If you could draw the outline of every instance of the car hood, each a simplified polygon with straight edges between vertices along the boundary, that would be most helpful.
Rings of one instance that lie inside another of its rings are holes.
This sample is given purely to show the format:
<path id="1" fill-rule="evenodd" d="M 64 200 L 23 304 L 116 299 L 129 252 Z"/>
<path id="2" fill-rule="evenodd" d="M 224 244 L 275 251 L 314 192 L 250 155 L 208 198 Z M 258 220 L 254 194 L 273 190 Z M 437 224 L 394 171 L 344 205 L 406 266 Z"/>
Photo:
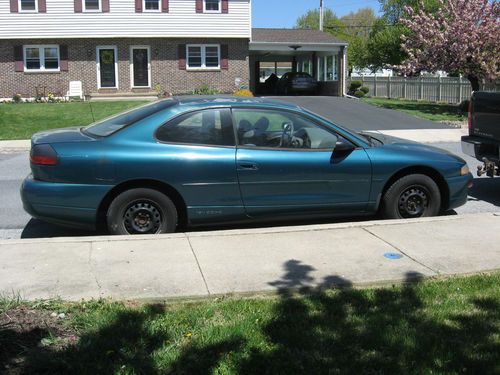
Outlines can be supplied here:
<path id="1" fill-rule="evenodd" d="M 33 145 L 37 144 L 50 143 L 50 144 L 55 143 L 82 142 L 91 141 L 97 140 L 83 133 L 82 132 L 80 127 L 72 127 L 70 128 L 64 128 L 41 132 L 34 134 L 31 141 Z"/>
<path id="2" fill-rule="evenodd" d="M 391 148 L 399 150 L 405 150 L 409 152 L 413 152 L 431 154 L 448 157 L 460 163 L 466 164 L 466 161 L 453 153 L 447 150 L 413 141 L 406 139 L 396 137 L 387 135 L 377 132 L 362 132 L 361 134 L 367 135 L 380 141 L 383 145 L 379 145 L 379 146 Z"/>

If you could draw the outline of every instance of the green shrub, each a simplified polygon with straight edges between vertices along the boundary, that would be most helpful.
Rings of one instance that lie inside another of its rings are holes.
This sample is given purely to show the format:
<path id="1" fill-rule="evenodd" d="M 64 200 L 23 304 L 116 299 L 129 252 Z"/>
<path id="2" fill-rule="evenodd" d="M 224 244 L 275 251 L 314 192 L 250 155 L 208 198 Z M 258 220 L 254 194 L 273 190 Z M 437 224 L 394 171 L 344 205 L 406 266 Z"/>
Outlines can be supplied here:
<path id="1" fill-rule="evenodd" d="M 362 82 L 358 80 L 355 80 L 351 82 L 349 87 L 349 91 L 354 93 L 355 92 L 362 86 Z"/>
<path id="2" fill-rule="evenodd" d="M 354 96 L 358 98 L 361 98 L 365 96 L 365 93 L 363 91 L 359 90 L 358 90 L 354 92 Z"/>
<path id="3" fill-rule="evenodd" d="M 14 103 L 18 103 L 22 102 L 22 96 L 19 94 L 15 94 L 14 96 L 13 94 L 12 101 Z"/>
<path id="4" fill-rule="evenodd" d="M 204 84 L 194 89 L 193 92 L 194 95 L 215 95 L 220 93 L 220 91 L 214 88 L 211 88 L 208 84 Z"/>
<path id="5" fill-rule="evenodd" d="M 365 95 L 368 94 L 369 90 L 369 88 L 365 86 L 362 86 L 359 90 L 363 92 Z"/>
<path id="6" fill-rule="evenodd" d="M 235 96 L 252 97 L 253 97 L 253 93 L 250 90 L 246 89 L 238 89 L 234 94 Z"/>

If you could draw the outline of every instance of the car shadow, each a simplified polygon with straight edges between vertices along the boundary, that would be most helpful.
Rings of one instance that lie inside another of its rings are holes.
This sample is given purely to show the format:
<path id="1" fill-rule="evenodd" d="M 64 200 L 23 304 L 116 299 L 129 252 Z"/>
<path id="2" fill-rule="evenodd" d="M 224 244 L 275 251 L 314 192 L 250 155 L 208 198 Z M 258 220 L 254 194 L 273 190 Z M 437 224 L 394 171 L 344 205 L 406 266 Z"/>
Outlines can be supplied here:
<path id="1" fill-rule="evenodd" d="M 481 178 L 475 178 L 473 181 L 473 187 L 469 191 L 469 196 L 475 200 L 487 202 L 496 206 L 500 208 L 500 178 L 488 178 L 485 177 Z"/>
<path id="2" fill-rule="evenodd" d="M 338 223 L 367 221 L 376 219 L 376 216 L 363 216 L 359 217 L 325 218 L 320 219 L 281 220 L 270 222 L 265 222 L 241 224 L 206 225 L 186 228 L 181 229 L 182 232 L 190 232 L 213 231 L 223 230 L 244 229 L 267 228 L 308 225 L 333 224 Z M 109 235 L 106 231 L 89 231 L 65 227 L 49 223 L 36 219 L 31 219 L 24 228 L 20 237 L 24 239 L 66 237 Z"/>
<path id="3" fill-rule="evenodd" d="M 36 219 L 31 219 L 24 228 L 22 232 L 20 237 L 23 239 L 44 238 L 61 237 L 91 236 L 99 235 L 99 233 L 91 231 L 87 231 L 78 229 L 69 228 L 49 223 Z"/>
<path id="4" fill-rule="evenodd" d="M 380 219 L 381 218 L 374 215 L 369 216 L 361 216 L 349 217 L 345 216 L 341 217 L 317 218 L 307 219 L 292 219 L 269 221 L 263 221 L 248 223 L 237 223 L 233 224 L 229 223 L 216 225 L 206 225 L 187 228 L 182 231 L 189 232 L 212 231 L 222 230 L 268 228 L 285 227 L 309 225 L 336 224 L 351 222 L 360 222 Z"/>

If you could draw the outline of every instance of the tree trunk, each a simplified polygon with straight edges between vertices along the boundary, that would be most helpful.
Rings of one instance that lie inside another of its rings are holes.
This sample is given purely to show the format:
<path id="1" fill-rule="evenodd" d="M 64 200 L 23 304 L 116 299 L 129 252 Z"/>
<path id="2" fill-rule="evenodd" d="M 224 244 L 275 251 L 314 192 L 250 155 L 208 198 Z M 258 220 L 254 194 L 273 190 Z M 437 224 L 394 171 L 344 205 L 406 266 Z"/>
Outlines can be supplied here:
<path id="1" fill-rule="evenodd" d="M 479 79 L 477 76 L 469 74 L 467 77 L 470 82 L 472 87 L 472 91 L 479 91 L 480 87 Z"/>

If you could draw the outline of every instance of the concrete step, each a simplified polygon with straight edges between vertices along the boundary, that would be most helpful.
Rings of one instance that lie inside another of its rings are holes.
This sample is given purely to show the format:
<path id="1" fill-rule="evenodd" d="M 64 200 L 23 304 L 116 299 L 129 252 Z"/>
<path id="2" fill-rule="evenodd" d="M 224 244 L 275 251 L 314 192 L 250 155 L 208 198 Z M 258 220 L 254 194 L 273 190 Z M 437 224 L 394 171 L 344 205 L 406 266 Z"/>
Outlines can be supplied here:
<path id="1" fill-rule="evenodd" d="M 95 92 L 90 94 L 90 100 L 96 101 L 101 100 L 158 100 L 157 92 L 153 91 L 142 91 L 140 92 Z"/>

